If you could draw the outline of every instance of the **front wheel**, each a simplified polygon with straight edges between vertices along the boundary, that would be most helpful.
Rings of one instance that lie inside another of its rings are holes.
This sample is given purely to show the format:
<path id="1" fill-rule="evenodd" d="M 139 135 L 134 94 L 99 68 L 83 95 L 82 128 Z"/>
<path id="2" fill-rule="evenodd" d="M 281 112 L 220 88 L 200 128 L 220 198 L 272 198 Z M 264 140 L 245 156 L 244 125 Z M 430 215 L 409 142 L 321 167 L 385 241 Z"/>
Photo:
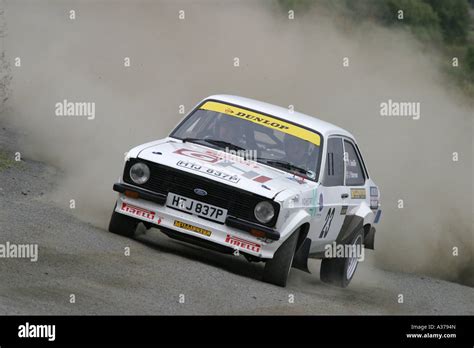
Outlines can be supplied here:
<path id="1" fill-rule="evenodd" d="M 354 276 L 358 263 L 358 257 L 357 253 L 361 250 L 363 241 L 363 230 L 361 230 L 354 235 L 354 237 L 347 243 L 353 246 L 352 255 L 345 257 L 323 259 L 321 263 L 320 276 L 321 281 L 344 288 L 348 286 Z"/>
<path id="2" fill-rule="evenodd" d="M 137 226 L 140 221 L 134 218 L 115 212 L 114 208 L 110 221 L 108 230 L 113 233 L 124 236 L 129 237 L 134 237 Z"/>
<path id="3" fill-rule="evenodd" d="M 275 253 L 272 259 L 268 260 L 265 265 L 263 277 L 263 281 L 270 283 L 283 287 L 287 286 L 286 285 L 289 274 L 294 256 L 297 242 L 299 234 L 299 230 L 293 233 L 280 247 Z"/>

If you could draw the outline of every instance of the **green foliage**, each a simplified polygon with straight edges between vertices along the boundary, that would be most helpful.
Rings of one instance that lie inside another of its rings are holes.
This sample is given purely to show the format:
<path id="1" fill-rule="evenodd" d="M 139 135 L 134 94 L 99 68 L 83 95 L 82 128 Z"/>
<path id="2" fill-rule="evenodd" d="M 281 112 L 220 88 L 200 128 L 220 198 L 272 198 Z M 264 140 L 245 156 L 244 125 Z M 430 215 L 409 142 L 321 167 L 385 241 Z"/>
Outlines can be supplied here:
<path id="1" fill-rule="evenodd" d="M 315 0 L 278 0 L 279 5 L 286 11 L 291 10 L 308 10 L 315 2 Z"/>
<path id="2" fill-rule="evenodd" d="M 415 34 L 420 33 L 422 39 L 436 39 L 443 37 L 446 43 L 453 44 L 466 43 L 468 36 L 470 20 L 469 13 L 469 5 L 468 0 L 334 0 L 329 2 L 322 0 L 277 0 L 281 7 L 287 10 L 291 9 L 298 10 L 307 10 L 312 6 L 317 4 L 332 5 L 335 3 L 343 5 L 353 17 L 374 19 L 385 24 L 400 24 L 407 25 L 412 28 Z M 398 18 L 398 10 L 403 10 L 403 21 Z"/>
<path id="3" fill-rule="evenodd" d="M 436 13 L 430 5 L 421 0 L 385 0 L 388 10 L 389 17 L 385 14 L 382 19 L 386 24 L 397 24 L 407 26 L 420 40 L 430 42 L 440 42 L 442 38 L 440 23 L 439 19 Z M 403 19 L 399 19 L 399 11 L 403 11 Z"/>
<path id="4" fill-rule="evenodd" d="M 466 68 L 470 73 L 473 78 L 474 76 L 474 45 L 470 45 L 472 46 L 469 46 L 466 52 L 465 60 Z"/>
<path id="5" fill-rule="evenodd" d="M 457 81 L 466 94 L 474 97 L 474 22 L 469 14 L 469 6 L 474 7 L 474 0 L 276 0 L 285 9 L 308 10 L 315 4 L 341 16 L 348 17 L 355 23 L 366 20 L 374 21 L 386 26 L 402 26 L 410 30 L 418 40 L 426 45 L 433 45 L 438 48 L 445 61 L 450 61 L 453 56 L 462 57 L 461 63 L 458 69 L 447 67 L 441 69 L 452 76 L 453 81 Z M 403 11 L 403 19 L 398 18 L 400 9 Z"/>
<path id="6" fill-rule="evenodd" d="M 1 151 L 0 152 L 0 171 L 11 167 L 15 164 L 15 161 L 8 155 L 5 152 Z"/>
<path id="7" fill-rule="evenodd" d="M 357 1 L 345 0 L 345 6 L 349 11 L 355 19 L 372 19 L 381 20 L 389 22 L 392 16 L 390 13 L 390 9 L 387 5 L 387 1 L 383 0 L 361 0 Z"/>
<path id="8" fill-rule="evenodd" d="M 448 43 L 464 43 L 466 42 L 469 29 L 470 20 L 469 13 L 469 6 L 466 0 L 425 0 L 434 10 L 439 18 L 444 39 Z"/>
<path id="9" fill-rule="evenodd" d="M 432 7 L 428 4 L 420 0 L 386 0 L 387 6 L 389 8 L 392 22 L 400 21 L 398 18 L 398 11 L 403 10 L 403 23 L 413 26 L 422 26 L 428 28 L 439 29 L 439 19 Z"/>

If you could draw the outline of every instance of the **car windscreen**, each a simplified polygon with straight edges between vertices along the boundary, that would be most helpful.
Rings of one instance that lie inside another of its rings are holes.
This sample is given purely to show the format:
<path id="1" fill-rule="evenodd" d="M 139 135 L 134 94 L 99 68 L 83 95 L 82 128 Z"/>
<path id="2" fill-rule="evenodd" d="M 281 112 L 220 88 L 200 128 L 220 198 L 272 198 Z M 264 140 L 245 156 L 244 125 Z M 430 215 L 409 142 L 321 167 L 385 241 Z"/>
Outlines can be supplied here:
<path id="1" fill-rule="evenodd" d="M 207 101 L 195 110 L 171 133 L 172 137 L 231 152 L 249 159 L 314 180 L 318 177 L 317 173 L 320 159 L 320 149 L 321 137 L 318 133 L 303 127 L 275 117 L 239 107 L 214 101 Z"/>

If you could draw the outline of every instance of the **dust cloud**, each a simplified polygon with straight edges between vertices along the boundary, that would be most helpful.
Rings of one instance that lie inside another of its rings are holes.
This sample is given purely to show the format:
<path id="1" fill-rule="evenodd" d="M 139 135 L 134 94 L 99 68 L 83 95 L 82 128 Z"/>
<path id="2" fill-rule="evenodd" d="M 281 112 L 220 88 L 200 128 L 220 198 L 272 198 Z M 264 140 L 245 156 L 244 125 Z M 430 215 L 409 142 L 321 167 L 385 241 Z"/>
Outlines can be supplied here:
<path id="1" fill-rule="evenodd" d="M 57 191 L 50 193 L 58 203 L 68 208 L 70 199 L 76 200 L 75 212 L 81 219 L 106 228 L 114 202 L 112 185 L 121 172 L 124 152 L 140 143 L 164 137 L 183 116 L 178 111 L 181 104 L 188 111 L 204 96 L 219 93 L 240 95 L 284 106 L 294 105 L 297 110 L 336 124 L 351 131 L 356 137 L 371 175 L 381 188 L 383 213 L 376 237 L 375 265 L 392 270 L 422 273 L 473 285 L 472 186 L 472 107 L 439 72 L 437 55 L 421 46 L 406 32 L 386 29 L 370 23 L 353 24 L 341 16 L 317 7 L 310 13 L 296 13 L 293 21 L 274 2 L 264 1 L 101 1 L 4 1 L 7 35 L 3 40 L 8 60 L 21 57 L 21 67 L 12 67 L 11 98 L 1 121 L 22 133 L 21 150 L 26 157 L 55 165 L 64 172 Z M 76 102 L 96 102 L 96 115 L 94 121 L 83 117 L 59 117 L 55 115 L 55 104 L 64 100 Z M 420 102 L 421 119 L 380 116 L 380 103 L 389 101 Z M 130 57 L 131 67 L 124 67 L 124 57 Z M 185 20 L 178 19 L 179 10 L 184 10 Z M 349 58 L 349 67 L 343 67 L 343 57 Z M 453 256 L 453 247 L 459 248 L 459 256 Z M 234 67 L 234 58 L 239 58 L 240 67 Z M 458 152 L 459 161 L 453 161 L 453 152 Z M 75 20 L 69 19 L 71 9 L 75 11 Z"/>

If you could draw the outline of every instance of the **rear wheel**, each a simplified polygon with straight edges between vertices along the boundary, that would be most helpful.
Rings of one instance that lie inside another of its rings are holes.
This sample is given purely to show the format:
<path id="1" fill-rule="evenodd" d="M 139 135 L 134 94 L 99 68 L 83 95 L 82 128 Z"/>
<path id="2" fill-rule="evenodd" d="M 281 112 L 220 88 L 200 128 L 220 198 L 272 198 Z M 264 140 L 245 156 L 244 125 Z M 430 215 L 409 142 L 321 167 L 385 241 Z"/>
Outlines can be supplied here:
<path id="1" fill-rule="evenodd" d="M 344 288 L 348 286 L 354 276 L 358 263 L 358 256 L 354 252 L 350 257 L 328 258 L 321 261 L 320 277 L 321 281 Z M 363 238 L 363 230 L 361 230 L 347 243 L 354 246 L 354 251 L 358 251 L 362 248 Z"/>
<path id="2" fill-rule="evenodd" d="M 114 210 L 110 221 L 108 230 L 113 233 L 124 236 L 129 237 L 134 237 L 137 226 L 140 220 L 118 213 Z"/>
<path id="3" fill-rule="evenodd" d="M 280 286 L 285 287 L 286 285 L 289 274 L 294 256 L 297 242 L 299 234 L 299 230 L 297 230 L 285 241 L 275 253 L 273 259 L 268 260 L 265 265 L 263 277 L 263 281 L 270 283 Z"/>

